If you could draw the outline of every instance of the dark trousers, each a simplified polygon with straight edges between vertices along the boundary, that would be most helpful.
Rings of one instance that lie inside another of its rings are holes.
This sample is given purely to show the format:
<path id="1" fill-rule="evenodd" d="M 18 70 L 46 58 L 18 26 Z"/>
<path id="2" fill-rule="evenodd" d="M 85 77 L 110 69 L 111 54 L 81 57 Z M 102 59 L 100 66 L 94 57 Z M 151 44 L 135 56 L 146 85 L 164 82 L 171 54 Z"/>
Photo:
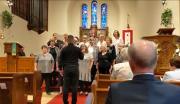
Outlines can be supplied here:
<path id="1" fill-rule="evenodd" d="M 108 65 L 102 64 L 104 65 L 99 65 L 99 69 L 98 67 L 99 71 L 99 74 L 110 74 L 109 71 L 109 70 L 111 66 L 112 65 Z"/>
<path id="2" fill-rule="evenodd" d="M 59 73 L 58 75 L 58 86 L 60 86 L 58 87 L 63 86 L 63 75 L 62 77 Z"/>
<path id="3" fill-rule="evenodd" d="M 77 100 L 78 83 L 79 77 L 79 72 L 78 65 L 68 65 L 64 67 L 64 74 L 63 89 L 63 98 L 64 104 L 69 104 L 68 101 L 68 90 L 70 86 L 72 89 L 72 104 L 76 104 Z"/>
<path id="4" fill-rule="evenodd" d="M 94 63 L 91 70 L 91 84 L 95 78 L 96 72 L 97 72 L 96 65 Z"/>
<path id="5" fill-rule="evenodd" d="M 45 81 L 46 89 L 46 93 L 49 93 L 50 91 L 50 85 L 51 73 L 41 73 L 41 79 L 42 77 L 41 82 L 41 86 L 42 86 L 44 79 Z"/>
<path id="6" fill-rule="evenodd" d="M 56 80 L 60 78 L 59 72 L 55 71 L 54 70 L 51 74 L 51 86 L 56 86 L 58 84 L 58 80 Z"/>
<path id="7" fill-rule="evenodd" d="M 81 91 L 86 92 L 90 92 L 90 88 L 91 82 L 85 81 L 80 81 L 82 80 L 79 81 L 80 89 Z"/>

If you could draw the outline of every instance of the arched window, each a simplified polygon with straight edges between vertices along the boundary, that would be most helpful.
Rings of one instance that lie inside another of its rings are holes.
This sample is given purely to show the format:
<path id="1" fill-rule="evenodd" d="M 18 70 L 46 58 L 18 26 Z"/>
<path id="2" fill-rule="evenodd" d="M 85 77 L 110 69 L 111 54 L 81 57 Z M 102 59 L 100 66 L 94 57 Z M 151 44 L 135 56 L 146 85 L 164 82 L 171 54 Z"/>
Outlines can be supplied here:
<path id="1" fill-rule="evenodd" d="M 105 3 L 104 2 L 101 6 L 101 28 L 106 28 L 107 26 L 107 4 Z"/>
<path id="2" fill-rule="evenodd" d="M 88 8 L 87 4 L 83 4 L 82 7 L 82 26 L 83 28 L 87 28 L 88 24 Z"/>
<path id="3" fill-rule="evenodd" d="M 91 4 L 91 25 L 97 25 L 97 1 L 95 0 L 93 0 Z"/>

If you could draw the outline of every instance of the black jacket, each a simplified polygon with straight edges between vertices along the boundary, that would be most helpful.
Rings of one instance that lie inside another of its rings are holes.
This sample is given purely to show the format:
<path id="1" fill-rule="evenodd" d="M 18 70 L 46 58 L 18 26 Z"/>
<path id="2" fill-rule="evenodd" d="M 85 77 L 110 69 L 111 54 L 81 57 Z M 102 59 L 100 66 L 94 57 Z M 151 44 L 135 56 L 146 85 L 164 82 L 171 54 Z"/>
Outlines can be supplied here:
<path id="1" fill-rule="evenodd" d="M 162 82 L 155 79 L 153 75 L 138 75 L 134 77 L 133 80 L 121 83 L 112 84 L 110 87 L 108 95 L 106 102 L 106 104 L 180 104 L 180 87 Z"/>
<path id="2" fill-rule="evenodd" d="M 59 68 L 61 68 L 67 65 L 78 65 L 78 59 L 81 59 L 81 61 L 84 57 L 84 55 L 81 51 L 81 49 L 72 44 L 68 44 L 68 46 L 67 46 L 63 48 L 62 48 L 59 59 Z"/>

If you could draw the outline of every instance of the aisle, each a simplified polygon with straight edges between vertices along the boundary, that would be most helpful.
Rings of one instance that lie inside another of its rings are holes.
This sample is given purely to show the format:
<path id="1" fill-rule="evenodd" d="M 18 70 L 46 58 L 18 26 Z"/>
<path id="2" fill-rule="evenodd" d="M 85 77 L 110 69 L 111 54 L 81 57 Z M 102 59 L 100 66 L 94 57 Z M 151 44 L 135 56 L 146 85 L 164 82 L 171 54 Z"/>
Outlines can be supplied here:
<path id="1" fill-rule="evenodd" d="M 62 95 L 58 95 L 60 94 L 56 95 L 51 101 L 50 100 L 48 104 L 63 104 Z M 85 104 L 86 98 L 88 96 L 79 96 L 78 94 L 77 103 L 78 104 Z M 69 94 L 69 100 L 68 98 L 69 102 L 71 102 L 71 98 L 72 99 L 70 95 L 72 94 Z"/>

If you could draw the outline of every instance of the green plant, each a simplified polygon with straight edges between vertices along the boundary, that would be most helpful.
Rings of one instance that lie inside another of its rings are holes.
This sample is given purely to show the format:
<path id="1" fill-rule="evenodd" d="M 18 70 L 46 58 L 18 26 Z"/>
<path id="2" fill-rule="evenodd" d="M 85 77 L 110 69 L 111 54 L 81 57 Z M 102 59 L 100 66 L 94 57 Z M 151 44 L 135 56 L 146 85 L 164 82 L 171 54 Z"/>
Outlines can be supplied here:
<path id="1" fill-rule="evenodd" d="M 171 24 L 172 20 L 172 10 L 168 8 L 166 9 L 165 9 L 161 16 L 161 25 L 164 25 L 166 27 Z"/>
<path id="2" fill-rule="evenodd" d="M 4 28 L 8 28 L 13 24 L 12 21 L 13 17 L 11 13 L 10 13 L 6 10 L 2 12 L 2 23 Z"/>

